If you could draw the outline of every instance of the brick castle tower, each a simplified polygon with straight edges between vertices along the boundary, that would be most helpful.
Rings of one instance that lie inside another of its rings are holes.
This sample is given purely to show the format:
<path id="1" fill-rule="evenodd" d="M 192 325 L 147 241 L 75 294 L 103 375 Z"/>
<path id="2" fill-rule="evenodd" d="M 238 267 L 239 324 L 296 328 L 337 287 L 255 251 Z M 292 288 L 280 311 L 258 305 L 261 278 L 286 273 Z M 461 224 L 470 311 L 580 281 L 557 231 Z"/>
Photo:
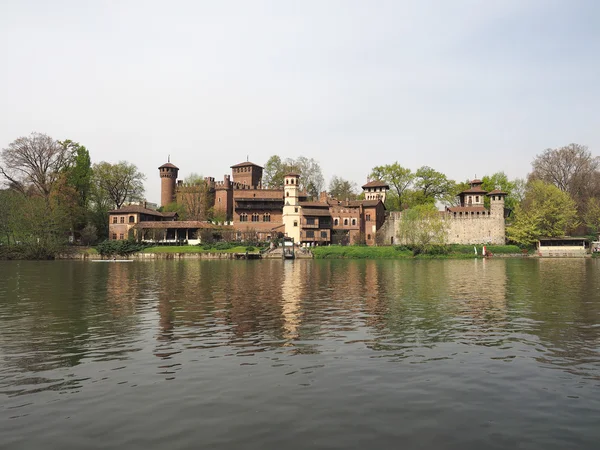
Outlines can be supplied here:
<path id="1" fill-rule="evenodd" d="M 179 168 L 174 165 L 170 163 L 170 157 L 168 162 L 159 167 L 159 171 L 161 179 L 161 206 L 165 206 L 175 201 L 175 197 L 176 183 Z"/>

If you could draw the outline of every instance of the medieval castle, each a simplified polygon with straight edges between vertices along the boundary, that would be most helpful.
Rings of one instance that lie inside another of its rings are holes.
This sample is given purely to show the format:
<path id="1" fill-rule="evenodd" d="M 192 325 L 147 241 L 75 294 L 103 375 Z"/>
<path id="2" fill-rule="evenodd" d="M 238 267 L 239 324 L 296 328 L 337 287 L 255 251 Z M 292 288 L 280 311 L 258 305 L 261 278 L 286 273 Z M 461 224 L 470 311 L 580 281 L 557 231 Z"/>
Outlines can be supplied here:
<path id="1" fill-rule="evenodd" d="M 369 245 L 388 245 L 400 243 L 397 238 L 402 212 L 387 212 L 384 204 L 389 185 L 380 181 L 371 181 L 362 186 L 364 200 L 341 200 L 329 197 L 324 191 L 317 199 L 310 199 L 299 187 L 300 175 L 292 173 L 285 175 L 283 188 L 263 188 L 262 183 L 263 168 L 251 162 L 244 162 L 231 166 L 232 174 L 224 176 L 223 181 L 216 181 L 211 177 L 206 177 L 202 188 L 198 185 L 187 185 L 177 179 L 179 168 L 169 161 L 158 168 L 161 181 L 161 205 L 165 206 L 174 202 L 190 205 L 201 189 L 205 190 L 198 208 L 196 220 L 179 221 L 176 213 L 165 213 L 132 204 L 110 212 L 109 239 L 125 239 L 133 235 L 146 241 L 200 243 L 201 230 L 229 231 L 235 239 L 243 240 L 251 234 L 262 241 L 281 236 L 293 238 L 294 242 L 304 246 L 361 243 Z M 497 190 L 487 192 L 481 188 L 481 180 L 472 180 L 471 188 L 459 193 L 460 205 L 440 212 L 448 223 L 447 243 L 472 244 L 505 244 L 505 213 L 504 200 L 507 193 Z M 214 216 L 220 218 L 220 224 L 208 223 L 203 215 L 211 208 Z M 486 195 L 489 199 L 490 208 L 483 206 Z"/>

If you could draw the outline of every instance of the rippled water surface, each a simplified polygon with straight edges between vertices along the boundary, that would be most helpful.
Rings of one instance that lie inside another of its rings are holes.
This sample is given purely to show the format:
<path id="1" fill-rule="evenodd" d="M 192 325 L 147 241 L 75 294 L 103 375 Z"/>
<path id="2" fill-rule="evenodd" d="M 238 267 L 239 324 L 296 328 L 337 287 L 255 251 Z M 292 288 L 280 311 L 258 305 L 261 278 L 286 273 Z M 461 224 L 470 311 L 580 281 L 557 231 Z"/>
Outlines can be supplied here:
<path id="1" fill-rule="evenodd" d="M 308 449 L 414 448 L 419 449 L 597 449 L 600 445 L 600 264 L 598 260 L 571 259 L 557 260 L 495 260 L 437 261 L 152 261 L 128 263 L 44 262 L 0 262 L 0 449 L 92 449 L 99 448 L 150 449 Z"/>

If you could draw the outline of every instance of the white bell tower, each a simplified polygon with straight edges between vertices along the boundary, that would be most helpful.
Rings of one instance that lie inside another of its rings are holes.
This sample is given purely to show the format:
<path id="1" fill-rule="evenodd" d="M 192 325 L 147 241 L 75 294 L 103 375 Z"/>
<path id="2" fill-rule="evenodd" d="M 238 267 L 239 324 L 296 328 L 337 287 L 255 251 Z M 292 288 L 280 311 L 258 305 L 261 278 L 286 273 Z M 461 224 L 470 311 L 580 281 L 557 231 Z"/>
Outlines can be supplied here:
<path id="1" fill-rule="evenodd" d="M 301 218 L 301 208 L 299 205 L 299 175 L 291 173 L 284 176 L 284 204 L 282 217 L 286 236 L 293 238 L 295 244 L 300 244 L 300 232 L 301 226 L 300 222 Z"/>

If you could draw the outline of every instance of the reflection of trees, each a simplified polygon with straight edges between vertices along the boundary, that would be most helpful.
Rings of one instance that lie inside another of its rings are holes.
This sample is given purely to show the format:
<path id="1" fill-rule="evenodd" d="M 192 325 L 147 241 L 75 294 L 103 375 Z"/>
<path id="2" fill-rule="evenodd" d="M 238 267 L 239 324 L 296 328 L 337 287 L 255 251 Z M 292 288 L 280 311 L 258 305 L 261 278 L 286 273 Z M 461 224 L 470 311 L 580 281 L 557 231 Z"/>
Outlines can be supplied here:
<path id="1" fill-rule="evenodd" d="M 580 258 L 542 258 L 528 261 L 512 260 L 507 262 L 510 284 L 509 289 L 511 293 L 509 300 L 512 308 L 519 311 L 515 316 L 528 319 L 520 324 L 521 330 L 537 337 L 544 348 L 544 353 L 538 358 L 544 362 L 570 365 L 574 363 L 584 365 L 597 360 L 597 349 L 600 343 L 600 330 L 597 326 L 600 309 L 600 303 L 595 300 L 600 289 L 600 282 L 598 276 L 598 261 Z"/>
<path id="2" fill-rule="evenodd" d="M 504 326 L 506 317 L 506 274 L 504 268 L 504 261 L 485 261 L 472 259 L 467 260 L 395 261 L 380 265 L 377 274 L 379 288 L 375 294 L 377 298 L 377 320 L 374 325 L 378 328 L 379 336 L 375 348 L 389 348 L 416 343 L 425 344 L 455 340 L 457 335 L 467 330 L 473 334 L 464 337 L 478 343 L 478 335 L 482 336 L 492 327 Z M 381 328 L 380 319 L 385 319 L 385 328 Z M 365 270 L 368 275 L 371 269 L 367 266 Z"/>
<path id="3" fill-rule="evenodd" d="M 140 266 L 130 263 L 127 268 L 119 264 L 97 264 L 61 261 L 57 262 L 27 262 L 5 265 L 0 282 L 0 292 L 9 292 L 0 305 L 3 322 L 0 332 L 0 347 L 5 355 L 5 364 L 20 372 L 48 371 L 56 368 L 76 366 L 85 358 L 93 354 L 94 359 L 123 359 L 132 349 L 129 344 L 137 326 L 135 302 L 139 300 L 144 287 L 140 284 Z"/>

